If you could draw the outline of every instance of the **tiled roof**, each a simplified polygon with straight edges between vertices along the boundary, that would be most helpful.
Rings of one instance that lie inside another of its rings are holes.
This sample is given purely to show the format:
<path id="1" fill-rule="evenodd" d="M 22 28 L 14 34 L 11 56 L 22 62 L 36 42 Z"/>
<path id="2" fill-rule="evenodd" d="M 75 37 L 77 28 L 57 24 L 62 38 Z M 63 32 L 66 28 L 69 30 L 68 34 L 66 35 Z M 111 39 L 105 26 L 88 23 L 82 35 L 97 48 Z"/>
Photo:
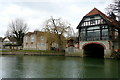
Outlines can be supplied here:
<path id="1" fill-rule="evenodd" d="M 13 37 L 8 37 L 11 42 L 17 42 L 17 40 Z"/>
<path id="2" fill-rule="evenodd" d="M 7 38 L 12 42 L 17 42 L 17 40 L 13 37 L 5 37 L 4 36 L 3 41 Z"/>
<path id="3" fill-rule="evenodd" d="M 95 8 L 92 10 L 87 14 L 84 16 L 90 16 L 98 14 L 102 16 L 103 18 L 107 20 L 114 25 L 118 25 L 118 22 L 114 19 L 110 18 L 112 17 L 107 16 L 96 8 Z"/>
<path id="4" fill-rule="evenodd" d="M 101 14 L 103 12 L 101 12 L 96 8 L 95 8 L 92 10 L 87 14 L 84 16 L 89 16 L 97 14 Z"/>
<path id="5" fill-rule="evenodd" d="M 33 32 L 29 32 L 25 34 L 29 36 L 35 33 Z"/>
<path id="6" fill-rule="evenodd" d="M 29 32 L 24 35 L 29 36 L 30 36 L 34 34 L 42 34 L 43 32 L 43 34 L 47 32 L 37 31 L 33 31 L 35 32 Z"/>

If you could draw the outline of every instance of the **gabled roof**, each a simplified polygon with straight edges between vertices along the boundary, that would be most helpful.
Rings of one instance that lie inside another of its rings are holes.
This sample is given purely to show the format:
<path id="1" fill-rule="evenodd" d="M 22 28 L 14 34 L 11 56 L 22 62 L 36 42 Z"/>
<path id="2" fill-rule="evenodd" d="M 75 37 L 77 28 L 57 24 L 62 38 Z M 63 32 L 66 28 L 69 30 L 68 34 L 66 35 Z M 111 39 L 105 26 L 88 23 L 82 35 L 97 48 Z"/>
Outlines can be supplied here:
<path id="1" fill-rule="evenodd" d="M 94 9 L 89 12 L 89 13 L 84 16 L 85 17 L 95 15 L 99 14 L 97 15 L 99 15 L 103 18 L 108 21 L 113 25 L 117 26 L 118 24 L 118 22 L 114 19 L 108 16 L 107 16 L 96 8 L 94 8 Z"/>
<path id="2" fill-rule="evenodd" d="M 95 8 L 92 10 L 87 14 L 84 16 L 89 16 L 99 14 L 104 14 L 96 8 Z"/>
<path id="3" fill-rule="evenodd" d="M 17 40 L 13 37 L 5 37 L 4 36 L 3 41 L 6 39 L 7 39 L 12 42 L 17 42 Z"/>
<path id="4" fill-rule="evenodd" d="M 30 36 L 36 34 L 46 34 L 48 32 L 37 31 L 33 31 L 35 32 L 29 32 L 24 35 L 26 36 Z"/>
<path id="5" fill-rule="evenodd" d="M 31 35 L 35 33 L 33 32 L 29 32 L 24 35 L 32 36 Z"/>
<path id="6" fill-rule="evenodd" d="M 114 25 L 118 25 L 118 22 L 110 17 L 108 16 L 107 16 L 96 8 L 95 8 L 92 10 L 87 14 L 85 15 L 88 16 L 99 14 L 100 15 L 105 19 L 109 21 Z"/>

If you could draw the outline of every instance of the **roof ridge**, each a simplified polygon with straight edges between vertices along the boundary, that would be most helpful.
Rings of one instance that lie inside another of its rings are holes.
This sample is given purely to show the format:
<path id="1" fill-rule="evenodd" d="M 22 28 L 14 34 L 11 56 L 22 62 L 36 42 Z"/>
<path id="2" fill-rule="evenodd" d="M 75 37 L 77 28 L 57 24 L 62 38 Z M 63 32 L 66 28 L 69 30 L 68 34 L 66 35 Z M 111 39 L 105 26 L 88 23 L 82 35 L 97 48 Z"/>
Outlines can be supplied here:
<path id="1" fill-rule="evenodd" d="M 96 8 L 93 9 L 88 13 L 84 16 L 90 16 L 96 14 L 100 14 L 105 15 L 105 14 L 101 12 L 101 11 Z"/>

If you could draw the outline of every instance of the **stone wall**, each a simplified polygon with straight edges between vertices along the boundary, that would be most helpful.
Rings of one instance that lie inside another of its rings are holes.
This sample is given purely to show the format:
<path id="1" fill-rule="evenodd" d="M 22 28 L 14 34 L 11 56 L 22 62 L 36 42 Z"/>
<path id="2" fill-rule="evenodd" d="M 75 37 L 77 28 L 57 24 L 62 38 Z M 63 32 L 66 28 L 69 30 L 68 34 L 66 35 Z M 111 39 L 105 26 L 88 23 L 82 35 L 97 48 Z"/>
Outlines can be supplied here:
<path id="1" fill-rule="evenodd" d="M 109 41 L 80 41 L 79 45 L 81 50 L 82 48 L 83 50 L 83 46 L 86 46 L 84 45 L 89 44 L 93 43 L 102 45 L 105 49 L 111 49 L 112 43 Z"/>
<path id="2" fill-rule="evenodd" d="M 110 58 L 112 54 L 112 49 L 113 43 L 110 41 L 80 41 L 79 44 L 79 48 L 73 47 L 67 47 L 66 50 L 66 54 L 64 55 L 69 56 L 76 56 L 85 57 L 84 50 L 83 48 L 85 45 L 93 43 L 101 45 L 104 47 L 104 58 Z M 71 49 L 73 50 L 70 50 Z"/>

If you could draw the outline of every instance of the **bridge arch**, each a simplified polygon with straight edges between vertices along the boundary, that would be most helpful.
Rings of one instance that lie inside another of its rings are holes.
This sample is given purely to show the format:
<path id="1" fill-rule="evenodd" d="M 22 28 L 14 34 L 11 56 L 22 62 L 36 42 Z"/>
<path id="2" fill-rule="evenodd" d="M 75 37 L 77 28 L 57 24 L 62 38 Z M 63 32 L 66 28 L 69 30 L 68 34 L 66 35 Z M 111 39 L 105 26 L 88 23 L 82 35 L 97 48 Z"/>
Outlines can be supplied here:
<path id="1" fill-rule="evenodd" d="M 98 42 L 92 42 L 88 43 L 85 43 L 82 48 L 83 50 L 85 46 L 89 44 L 96 44 L 100 45 L 104 47 L 105 50 L 106 48 L 107 47 L 103 44 Z"/>
<path id="2" fill-rule="evenodd" d="M 83 53 L 84 56 L 95 57 L 104 57 L 104 50 L 106 49 L 105 45 L 97 42 L 92 42 L 90 43 L 85 43 L 82 48 L 83 48 L 84 52 Z"/>

